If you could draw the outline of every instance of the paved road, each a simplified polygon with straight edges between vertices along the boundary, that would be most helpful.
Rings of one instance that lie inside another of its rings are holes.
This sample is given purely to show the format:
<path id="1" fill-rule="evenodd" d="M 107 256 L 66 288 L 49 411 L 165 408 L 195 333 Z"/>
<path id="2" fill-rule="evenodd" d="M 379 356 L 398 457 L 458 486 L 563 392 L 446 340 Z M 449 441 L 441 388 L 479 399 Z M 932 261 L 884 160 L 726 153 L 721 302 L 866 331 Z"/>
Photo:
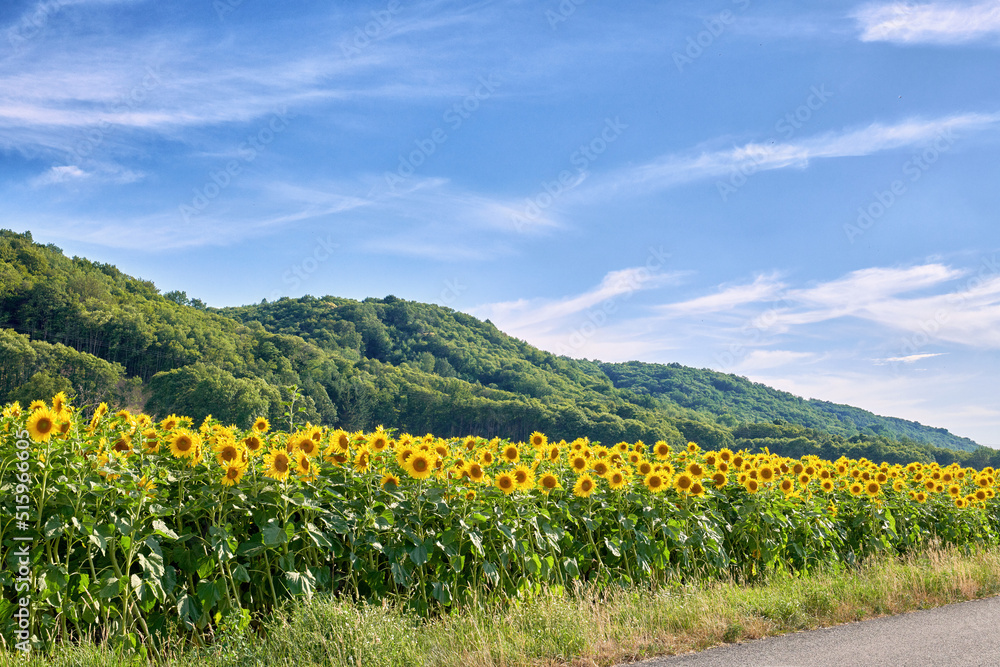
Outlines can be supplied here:
<path id="1" fill-rule="evenodd" d="M 874 666 L 995 667 L 1000 665 L 1000 596 L 988 599 L 955 604 L 943 607 L 816 630 L 718 647 L 698 653 L 634 662 L 632 667 L 861 667 Z"/>

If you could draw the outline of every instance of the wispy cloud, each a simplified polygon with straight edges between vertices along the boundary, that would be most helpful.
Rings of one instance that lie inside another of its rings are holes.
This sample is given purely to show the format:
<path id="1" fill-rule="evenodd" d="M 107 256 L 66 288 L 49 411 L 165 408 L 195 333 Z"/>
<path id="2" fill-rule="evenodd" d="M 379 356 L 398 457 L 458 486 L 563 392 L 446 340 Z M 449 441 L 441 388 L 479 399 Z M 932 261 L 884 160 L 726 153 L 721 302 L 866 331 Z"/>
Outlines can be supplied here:
<path id="1" fill-rule="evenodd" d="M 974 4 L 966 3 L 907 3 L 873 4 L 862 7 L 854 12 L 862 41 L 885 41 L 904 44 L 921 43 L 955 44 L 987 39 L 997 40 L 1000 35 L 1000 4 L 994 0 Z"/>
<path id="2" fill-rule="evenodd" d="M 716 337 L 730 336 L 739 340 L 738 330 L 767 331 L 771 340 L 795 332 L 805 335 L 807 327 L 845 318 L 878 326 L 882 332 L 911 333 L 931 331 L 934 340 L 980 349 L 1000 349 L 1000 270 L 995 257 L 985 259 L 978 270 L 955 268 L 937 262 L 909 267 L 875 267 L 854 271 L 838 278 L 806 287 L 792 287 L 760 276 L 751 284 L 723 287 L 719 293 L 658 307 L 658 312 L 671 321 L 697 317 L 702 326 L 711 326 Z M 734 310 L 744 318 L 742 323 L 734 324 Z"/>
<path id="3" fill-rule="evenodd" d="M 125 184 L 133 183 L 143 179 L 145 174 L 116 165 L 100 165 L 87 171 L 75 165 L 61 165 L 52 167 L 36 177 L 29 179 L 28 184 L 35 188 L 53 185 L 76 185 L 84 183 L 97 184 L 102 183 Z"/>
<path id="4" fill-rule="evenodd" d="M 885 151 L 920 145 L 951 133 L 979 131 L 1000 123 L 1000 113 L 965 113 L 927 120 L 911 119 L 894 124 L 873 123 L 863 128 L 828 133 L 796 141 L 781 143 L 749 143 L 731 148 L 667 154 L 649 162 L 596 177 L 592 186 L 579 188 L 585 198 L 605 197 L 630 192 L 664 189 L 695 181 L 730 175 L 738 169 L 751 165 L 758 171 L 794 168 L 804 170 L 813 160 L 865 156 Z"/>
<path id="5" fill-rule="evenodd" d="M 880 365 L 901 363 L 912 364 L 925 359 L 932 358 L 945 355 L 947 353 L 926 353 L 924 354 L 913 354 L 904 356 L 892 357 L 888 357 L 884 359 L 876 360 L 876 363 Z"/>
<path id="6" fill-rule="evenodd" d="M 776 274 L 756 277 L 752 283 L 746 284 L 722 286 L 717 293 L 662 306 L 663 311 L 673 314 L 692 314 L 729 311 L 736 307 L 773 299 L 783 290 L 785 284 L 779 281 Z"/>

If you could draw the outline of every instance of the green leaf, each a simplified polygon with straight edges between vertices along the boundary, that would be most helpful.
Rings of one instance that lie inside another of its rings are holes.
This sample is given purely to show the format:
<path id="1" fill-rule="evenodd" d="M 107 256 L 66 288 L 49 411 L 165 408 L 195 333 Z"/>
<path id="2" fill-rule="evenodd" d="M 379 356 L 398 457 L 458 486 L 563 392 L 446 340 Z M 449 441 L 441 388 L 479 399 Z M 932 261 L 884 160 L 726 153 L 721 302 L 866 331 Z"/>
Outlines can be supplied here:
<path id="1" fill-rule="evenodd" d="M 483 574 L 494 586 L 498 585 L 500 580 L 499 572 L 496 567 L 491 562 L 484 562 L 482 566 Z"/>
<path id="2" fill-rule="evenodd" d="M 201 612 L 195 599 L 186 593 L 179 598 L 176 608 L 181 621 L 192 630 L 201 616 Z"/>
<path id="3" fill-rule="evenodd" d="M 239 546 L 237 550 L 237 555 L 251 558 L 263 552 L 268 548 L 263 544 L 261 534 L 257 534 Z"/>
<path id="4" fill-rule="evenodd" d="M 315 580 L 310 572 L 300 572 L 290 571 L 284 573 L 284 579 L 289 591 L 294 595 L 303 595 L 307 597 L 311 596 L 315 587 Z"/>
<path id="5" fill-rule="evenodd" d="M 428 544 L 425 542 L 411 550 L 409 554 L 411 559 L 415 565 L 420 566 L 427 562 L 429 559 L 429 553 Z"/>
<path id="6" fill-rule="evenodd" d="M 402 562 L 391 562 L 390 569 L 395 583 L 400 586 L 404 586 L 408 585 L 410 577 L 410 572 Z"/>
<path id="7" fill-rule="evenodd" d="M 432 582 L 432 596 L 444 605 L 450 605 L 452 601 L 452 597 L 449 583 L 436 582 Z"/>
<path id="8" fill-rule="evenodd" d="M 245 567 L 241 564 L 237 564 L 232 570 L 232 576 L 234 581 L 245 583 L 249 583 L 251 579 L 249 574 Z"/>
<path id="9" fill-rule="evenodd" d="M 222 562 L 226 562 L 232 559 L 235 555 L 230 544 L 231 538 L 229 534 L 225 529 L 214 526 L 209 526 L 210 543 L 213 551 L 218 559 Z"/>
<path id="10" fill-rule="evenodd" d="M 197 597 L 201 604 L 203 610 L 211 610 L 216 604 L 223 597 L 223 593 L 220 589 L 220 585 L 224 582 L 202 581 L 197 584 L 196 592 Z"/>
<path id="11" fill-rule="evenodd" d="M 172 530 L 161 520 L 158 519 L 153 521 L 152 525 L 155 533 L 165 538 L 173 540 L 177 540 L 179 536 Z"/>
<path id="12" fill-rule="evenodd" d="M 287 535 L 284 529 L 275 523 L 271 523 L 262 529 L 262 537 L 264 545 L 271 547 L 283 544 L 288 540 Z"/>
<path id="13" fill-rule="evenodd" d="M 43 528 L 44 539 L 49 540 L 63 533 L 64 529 L 64 524 L 61 518 L 57 515 L 52 515 L 46 522 Z"/>
<path id="14" fill-rule="evenodd" d="M 579 568 L 577 562 L 575 558 L 568 558 L 563 561 L 563 567 L 568 575 L 575 578 L 579 576 Z"/>
<path id="15" fill-rule="evenodd" d="M 102 580 L 102 586 L 98 593 L 98 597 L 102 599 L 109 599 L 120 594 L 121 590 L 121 582 L 118 577 L 112 574 L 107 574 Z"/>

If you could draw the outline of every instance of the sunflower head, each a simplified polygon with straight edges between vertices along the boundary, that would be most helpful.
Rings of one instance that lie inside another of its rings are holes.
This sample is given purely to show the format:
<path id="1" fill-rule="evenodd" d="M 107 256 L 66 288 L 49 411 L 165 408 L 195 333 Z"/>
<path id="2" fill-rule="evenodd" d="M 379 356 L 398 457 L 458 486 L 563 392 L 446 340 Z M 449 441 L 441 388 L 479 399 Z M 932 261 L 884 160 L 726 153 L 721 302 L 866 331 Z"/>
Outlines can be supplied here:
<path id="1" fill-rule="evenodd" d="M 535 448 L 541 448 L 547 445 L 548 441 L 546 436 L 540 432 L 536 431 L 531 434 L 529 441 L 531 446 Z"/>
<path id="2" fill-rule="evenodd" d="M 27 421 L 27 429 L 32 440 L 36 442 L 48 442 L 51 437 L 57 429 L 56 415 L 44 402 L 41 407 L 32 412 Z"/>
<path id="3" fill-rule="evenodd" d="M 560 487 L 558 479 L 553 473 L 544 473 L 538 481 L 539 488 L 543 491 L 542 492 L 547 494 L 552 491 Z"/>
<path id="4" fill-rule="evenodd" d="M 573 492 L 577 497 L 586 498 L 592 494 L 596 487 L 596 482 L 589 474 L 585 473 L 577 478 L 573 488 Z"/>
<path id="5" fill-rule="evenodd" d="M 507 472 L 503 472 L 496 476 L 495 482 L 495 486 L 506 495 L 509 495 L 517 489 L 517 484 L 513 475 Z"/>
<path id="6" fill-rule="evenodd" d="M 221 483 L 226 486 L 233 486 L 239 483 L 244 473 L 244 469 L 242 466 L 233 464 L 227 464 L 224 468 L 224 474 Z"/>

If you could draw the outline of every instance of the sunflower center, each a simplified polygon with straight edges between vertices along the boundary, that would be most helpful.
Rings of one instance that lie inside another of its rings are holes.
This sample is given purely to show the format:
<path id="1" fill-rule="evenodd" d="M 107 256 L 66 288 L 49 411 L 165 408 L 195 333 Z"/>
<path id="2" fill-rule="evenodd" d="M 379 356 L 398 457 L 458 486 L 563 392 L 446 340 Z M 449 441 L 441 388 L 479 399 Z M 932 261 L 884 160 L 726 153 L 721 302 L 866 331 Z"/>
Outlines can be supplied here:
<path id="1" fill-rule="evenodd" d="M 423 472 L 427 470 L 428 464 L 426 460 L 422 457 L 417 457 L 413 462 L 413 469 L 417 472 Z"/>
<path id="2" fill-rule="evenodd" d="M 288 470 L 288 459 L 283 455 L 275 458 L 274 465 L 275 469 L 282 474 Z"/>

